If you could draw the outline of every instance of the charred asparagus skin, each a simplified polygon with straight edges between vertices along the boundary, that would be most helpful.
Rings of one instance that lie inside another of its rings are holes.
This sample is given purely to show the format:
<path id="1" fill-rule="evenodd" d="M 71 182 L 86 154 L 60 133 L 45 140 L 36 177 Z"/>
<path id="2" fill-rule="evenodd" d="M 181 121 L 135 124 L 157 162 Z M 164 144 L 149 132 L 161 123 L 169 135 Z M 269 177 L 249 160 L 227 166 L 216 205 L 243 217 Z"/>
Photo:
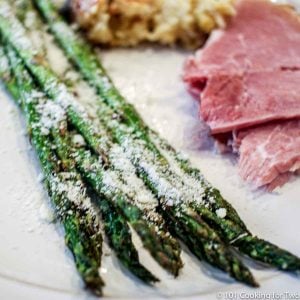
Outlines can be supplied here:
<path id="1" fill-rule="evenodd" d="M 19 72 L 18 67 L 15 63 L 15 56 L 11 48 L 6 47 L 6 55 L 9 56 L 10 67 L 2 45 L 0 49 L 1 71 L 1 77 L 17 103 L 21 108 L 26 118 L 28 130 L 31 140 L 39 159 L 45 179 L 45 185 L 57 216 L 65 230 L 65 240 L 68 247 L 72 253 L 76 264 L 77 269 L 87 288 L 97 295 L 102 295 L 102 289 L 104 283 L 99 274 L 98 270 L 101 264 L 102 248 L 102 236 L 100 232 L 100 226 L 97 219 L 92 212 L 71 200 L 67 192 L 70 186 L 74 186 L 78 182 L 76 176 L 72 174 L 66 178 L 66 173 L 61 171 L 60 162 L 52 149 L 52 144 L 48 136 L 42 135 L 39 119 L 40 117 L 35 109 L 35 105 L 38 100 L 35 92 L 28 86 L 24 72 Z M 14 73 L 10 73 L 10 69 L 14 69 Z M 85 200 L 90 201 L 87 197 Z"/>

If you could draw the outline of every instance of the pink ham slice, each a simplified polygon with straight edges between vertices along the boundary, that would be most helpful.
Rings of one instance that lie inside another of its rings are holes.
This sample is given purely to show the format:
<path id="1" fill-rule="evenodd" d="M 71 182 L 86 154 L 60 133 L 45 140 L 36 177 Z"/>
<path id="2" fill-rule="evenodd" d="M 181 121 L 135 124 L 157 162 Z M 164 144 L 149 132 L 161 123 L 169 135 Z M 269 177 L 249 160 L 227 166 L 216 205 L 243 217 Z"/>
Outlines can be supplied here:
<path id="1" fill-rule="evenodd" d="M 259 72 L 250 72 L 246 73 L 242 76 L 232 75 L 214 75 L 208 81 L 201 97 L 201 113 L 202 117 L 210 127 L 212 134 L 223 133 L 275 120 L 282 120 L 300 117 L 300 71 L 287 71 Z"/>
<path id="2" fill-rule="evenodd" d="M 220 30 L 216 31 L 212 34 L 205 47 L 197 51 L 196 55 L 189 59 L 186 66 L 188 70 L 186 77 L 187 81 L 203 79 L 204 80 L 211 75 L 223 73 L 228 74 L 242 74 L 246 71 L 250 70 L 257 71 L 261 70 L 265 71 L 269 69 L 300 69 L 300 63 L 299 51 L 300 43 L 300 24 L 298 15 L 290 6 L 276 5 L 266 0 L 242 0 L 237 3 L 237 12 L 236 17 L 232 19 L 225 30 Z"/>
<path id="3" fill-rule="evenodd" d="M 262 123 L 266 121 L 296 117 L 300 117 L 300 23 L 298 15 L 290 8 L 272 4 L 271 2 L 262 0 L 243 0 L 238 3 L 236 16 L 225 31 L 216 33 L 208 43 L 206 47 L 196 53 L 195 57 L 188 59 L 184 72 L 184 79 L 192 93 L 197 95 L 201 94 L 201 104 L 200 108 L 203 119 L 207 122 L 214 134 L 228 131 Z"/>
<path id="4" fill-rule="evenodd" d="M 278 186 L 281 186 L 287 182 L 292 174 L 300 171 L 300 120 L 294 120 L 290 121 L 280 122 L 276 124 L 270 124 L 239 132 L 236 137 L 240 155 L 239 164 L 239 170 L 242 178 L 257 187 L 266 186 L 268 190 L 272 190 Z"/>
<path id="5" fill-rule="evenodd" d="M 239 168 L 242 178 L 257 187 L 266 187 L 271 190 L 286 183 L 293 173 L 299 173 L 300 167 L 300 22 L 299 17 L 290 7 L 276 5 L 266 0 L 240 0 L 237 5 L 237 14 L 224 31 L 218 31 L 213 34 L 205 47 L 197 52 L 195 56 L 188 59 L 184 69 L 184 79 L 189 89 L 200 101 L 200 112 L 203 120 L 207 122 L 218 144 L 224 150 L 230 149 L 239 154 Z M 233 141 L 228 144 L 228 140 Z"/>

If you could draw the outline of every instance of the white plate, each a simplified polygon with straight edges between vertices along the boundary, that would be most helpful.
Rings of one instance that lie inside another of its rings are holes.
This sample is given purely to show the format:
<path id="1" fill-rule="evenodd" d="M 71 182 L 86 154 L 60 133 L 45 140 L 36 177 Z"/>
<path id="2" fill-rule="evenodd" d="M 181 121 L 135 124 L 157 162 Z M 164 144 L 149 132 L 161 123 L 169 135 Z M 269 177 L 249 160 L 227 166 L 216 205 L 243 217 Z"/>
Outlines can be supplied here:
<path id="1" fill-rule="evenodd" d="M 300 240 L 298 236 L 300 225 L 300 200 L 300 178 L 296 178 L 278 191 L 272 194 L 252 191 L 239 178 L 234 159 L 199 149 L 199 134 L 201 130 L 197 116 L 197 105 L 185 90 L 180 78 L 182 64 L 188 53 L 167 49 L 108 50 L 102 54 L 104 63 L 116 84 L 127 98 L 134 103 L 147 122 L 169 140 L 173 145 L 189 154 L 194 164 L 201 168 L 206 177 L 213 183 L 234 206 L 254 233 L 279 245 L 300 256 Z M 24 123 L 17 108 L 5 93 L 1 91 L 0 129 L 0 299 L 85 299 L 93 297 L 83 291 L 81 282 L 74 267 L 72 257 L 66 249 L 59 225 L 50 222 L 48 201 L 39 181 L 39 168 L 24 132 Z M 143 250 L 138 239 L 135 239 L 140 252 L 142 262 L 162 279 L 154 288 L 147 287 L 136 280 L 121 267 L 115 258 L 106 247 L 101 272 L 107 284 L 104 290 L 106 296 L 112 298 L 159 298 L 226 299 L 239 299 L 233 297 L 238 295 L 242 299 L 248 299 L 268 293 L 275 293 L 273 299 L 289 299 L 295 294 L 294 299 L 300 299 L 299 279 L 294 276 L 271 270 L 252 268 L 254 274 L 261 286 L 259 289 L 251 289 L 230 280 L 200 263 L 184 249 L 183 258 L 185 265 L 177 280 L 160 269 L 147 252 Z M 225 294 L 230 292 L 238 294 Z"/>

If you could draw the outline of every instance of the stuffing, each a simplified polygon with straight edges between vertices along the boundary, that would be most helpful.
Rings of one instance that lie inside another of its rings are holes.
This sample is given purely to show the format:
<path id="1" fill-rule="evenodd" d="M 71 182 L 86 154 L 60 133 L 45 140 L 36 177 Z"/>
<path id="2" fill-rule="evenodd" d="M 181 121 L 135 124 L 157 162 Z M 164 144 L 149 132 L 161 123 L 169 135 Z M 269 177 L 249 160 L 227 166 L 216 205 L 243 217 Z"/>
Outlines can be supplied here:
<path id="1" fill-rule="evenodd" d="M 133 46 L 143 42 L 156 42 L 167 45 L 172 45 L 178 43 L 190 48 L 199 46 L 203 43 L 207 34 L 216 28 L 224 27 L 226 19 L 235 14 L 234 4 L 234 0 L 72 0 L 71 4 L 76 20 L 82 28 L 86 30 L 88 38 L 95 43 L 104 44 L 112 46 Z"/>

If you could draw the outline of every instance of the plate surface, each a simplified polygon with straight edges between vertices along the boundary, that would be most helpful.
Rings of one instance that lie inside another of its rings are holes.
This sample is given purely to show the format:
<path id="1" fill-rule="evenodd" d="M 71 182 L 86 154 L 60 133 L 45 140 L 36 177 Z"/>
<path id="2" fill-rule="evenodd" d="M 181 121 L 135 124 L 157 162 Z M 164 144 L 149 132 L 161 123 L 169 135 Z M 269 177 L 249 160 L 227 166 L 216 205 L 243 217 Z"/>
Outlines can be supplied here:
<path id="1" fill-rule="evenodd" d="M 176 50 L 152 48 L 127 49 L 105 51 L 101 55 L 105 65 L 116 84 L 127 98 L 135 105 L 149 125 L 157 130 L 175 146 L 189 155 L 194 164 L 200 168 L 211 183 L 220 189 L 224 196 L 231 202 L 254 233 L 300 255 L 300 240 L 298 236 L 300 225 L 300 200 L 300 177 L 296 178 L 281 189 L 271 194 L 252 190 L 241 181 L 238 175 L 234 157 L 225 157 L 200 148 L 202 127 L 197 116 L 197 105 L 185 90 L 180 78 L 181 70 L 184 59 L 191 54 Z M 60 226 L 53 224 L 49 202 L 40 182 L 40 171 L 25 134 L 24 123 L 17 108 L 5 92 L 1 90 L 0 131 L 0 278 L 0 291 L 2 299 L 85 299 L 92 297 L 83 291 L 81 282 L 77 275 L 71 256 L 65 247 Z M 299 278 L 289 275 L 256 267 L 251 268 L 262 288 L 254 290 L 233 282 L 219 273 L 200 263 L 185 249 L 183 255 L 185 265 L 178 278 L 174 279 L 162 270 L 143 249 L 139 240 L 135 237 L 135 242 L 139 250 L 142 262 L 160 277 L 162 281 L 153 288 L 145 286 L 133 278 L 121 267 L 112 253 L 106 246 L 101 273 L 107 284 L 104 293 L 108 298 L 154 298 L 233 299 L 237 294 L 243 299 L 249 299 L 257 293 L 276 293 L 274 299 L 290 299 L 294 295 L 300 299 Z"/>

